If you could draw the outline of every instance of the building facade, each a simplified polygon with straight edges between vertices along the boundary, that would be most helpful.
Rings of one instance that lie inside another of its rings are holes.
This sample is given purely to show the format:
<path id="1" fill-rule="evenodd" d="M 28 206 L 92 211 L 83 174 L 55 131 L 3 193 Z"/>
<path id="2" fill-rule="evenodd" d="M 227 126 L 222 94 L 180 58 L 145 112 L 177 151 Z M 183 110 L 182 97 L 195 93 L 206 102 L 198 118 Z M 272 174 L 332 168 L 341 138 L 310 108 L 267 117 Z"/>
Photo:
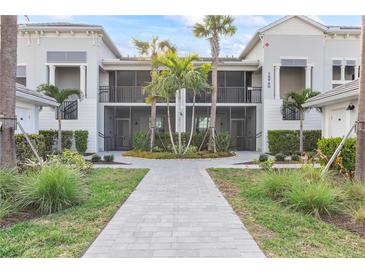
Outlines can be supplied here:
<path id="1" fill-rule="evenodd" d="M 298 114 L 281 110 L 282 100 L 288 92 L 308 88 L 322 92 L 357 78 L 358 72 L 360 45 L 360 28 L 325 26 L 304 16 L 287 16 L 257 31 L 239 58 L 220 58 L 218 69 L 217 132 L 228 131 L 231 135 L 231 144 L 234 149 L 245 150 L 267 151 L 267 131 L 273 129 L 299 129 Z M 150 106 L 145 103 L 142 88 L 150 79 L 151 64 L 148 59 L 122 57 L 115 46 L 101 26 L 69 24 L 30 24 L 19 27 L 18 66 L 23 68 L 25 75 L 18 75 L 18 81 L 33 89 L 43 83 L 50 83 L 62 88 L 79 88 L 83 93 L 81 100 L 70 98 L 63 108 L 63 129 L 85 129 L 89 131 L 88 152 L 108 150 L 123 150 L 131 147 L 133 133 L 140 131 L 147 132 L 149 127 Z M 195 131 L 205 131 L 209 125 L 210 94 L 202 91 L 197 99 L 196 108 Z M 191 127 L 192 98 L 189 91 L 183 91 L 181 98 L 183 102 L 177 110 L 175 102 L 171 102 L 171 110 L 175 119 L 183 119 L 183 129 L 189 131 Z M 40 113 L 40 125 L 42 129 L 56 128 L 54 109 L 47 109 Z M 321 115 L 314 110 L 305 115 L 305 129 L 321 129 Z M 160 101 L 157 106 L 157 127 L 159 131 L 167 131 L 166 104 Z M 202 58 L 198 63 L 210 62 L 209 59 Z"/>

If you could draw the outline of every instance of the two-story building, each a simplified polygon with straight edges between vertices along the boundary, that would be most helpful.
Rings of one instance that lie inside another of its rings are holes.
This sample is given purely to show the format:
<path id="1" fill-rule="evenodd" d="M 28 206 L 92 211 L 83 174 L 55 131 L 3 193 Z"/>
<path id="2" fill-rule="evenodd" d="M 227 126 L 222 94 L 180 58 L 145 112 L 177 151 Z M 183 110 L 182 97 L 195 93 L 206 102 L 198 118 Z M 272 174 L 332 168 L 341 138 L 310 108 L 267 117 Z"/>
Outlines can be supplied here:
<path id="1" fill-rule="evenodd" d="M 360 43 L 360 28 L 325 26 L 304 16 L 287 16 L 263 28 L 259 29 L 238 58 L 220 58 L 218 69 L 217 132 L 230 131 L 232 147 L 239 150 L 267 151 L 267 131 L 273 129 L 299 129 L 298 114 L 281 110 L 282 99 L 288 92 L 308 88 L 322 92 L 357 78 L 358 74 Z M 147 132 L 149 127 L 150 106 L 145 103 L 142 88 L 150 79 L 150 60 L 143 58 L 132 58 L 122 57 L 117 48 L 101 26 L 74 24 L 29 24 L 19 26 L 18 66 L 26 73 L 17 80 L 33 90 L 41 83 L 50 83 L 62 88 L 79 88 L 84 94 L 80 101 L 71 97 L 63 107 L 63 128 L 72 130 L 77 129 L 85 129 L 89 131 L 88 151 L 119 150 L 131 148 L 133 134 L 138 131 Z M 202 91 L 197 99 L 196 110 L 195 131 L 205 131 L 209 125 L 210 94 Z M 192 99 L 190 93 L 186 91 L 184 102 L 177 113 L 174 102 L 170 106 L 175 115 L 183 115 L 185 121 L 183 129 L 189 131 L 191 126 Z M 57 128 L 54 110 L 44 108 L 40 114 L 40 129 Z M 166 104 L 159 101 L 157 109 L 157 126 L 159 131 L 167 131 Z M 321 129 L 321 120 L 319 113 L 312 111 L 305 116 L 305 129 Z M 202 58 L 198 63 L 210 62 L 210 58 Z"/>

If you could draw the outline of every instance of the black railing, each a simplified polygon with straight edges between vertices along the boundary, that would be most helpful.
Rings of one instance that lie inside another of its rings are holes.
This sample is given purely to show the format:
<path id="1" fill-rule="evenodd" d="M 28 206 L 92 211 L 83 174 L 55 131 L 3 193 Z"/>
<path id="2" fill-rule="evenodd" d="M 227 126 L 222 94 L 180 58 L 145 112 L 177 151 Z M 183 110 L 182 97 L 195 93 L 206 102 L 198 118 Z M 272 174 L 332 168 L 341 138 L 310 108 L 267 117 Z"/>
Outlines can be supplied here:
<path id="1" fill-rule="evenodd" d="M 286 108 L 282 110 L 283 121 L 284 120 L 300 120 L 300 112 L 298 110 L 291 108 Z"/>
<path id="2" fill-rule="evenodd" d="M 64 101 L 62 105 L 60 106 L 61 114 L 61 119 L 66 120 L 73 120 L 78 119 L 78 101 L 76 100 L 74 101 Z"/>
<path id="3" fill-rule="evenodd" d="M 217 98 L 217 103 L 261 103 L 261 87 L 218 87 Z M 196 99 L 196 103 L 211 103 L 211 91 L 205 91 L 197 94 Z M 187 102 L 191 103 L 194 100 L 192 95 L 189 91 L 187 94 Z"/>

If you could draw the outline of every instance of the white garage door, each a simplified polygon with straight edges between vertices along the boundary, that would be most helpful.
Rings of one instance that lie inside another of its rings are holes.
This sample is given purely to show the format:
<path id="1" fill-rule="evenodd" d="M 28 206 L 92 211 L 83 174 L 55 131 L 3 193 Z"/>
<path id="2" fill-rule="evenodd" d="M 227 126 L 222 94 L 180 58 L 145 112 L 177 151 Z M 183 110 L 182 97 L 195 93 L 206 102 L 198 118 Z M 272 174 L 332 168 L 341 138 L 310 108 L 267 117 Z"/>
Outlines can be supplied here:
<path id="1" fill-rule="evenodd" d="M 346 111 L 342 109 L 340 110 L 335 110 L 331 112 L 330 117 L 330 136 L 333 137 L 343 137 L 346 133 L 346 123 L 345 119 Z"/>
<path id="2" fill-rule="evenodd" d="M 16 107 L 16 112 L 17 120 L 22 126 L 26 133 L 32 133 L 33 131 L 32 111 L 31 109 L 19 107 Z M 16 133 L 22 133 L 19 127 L 17 127 Z"/>

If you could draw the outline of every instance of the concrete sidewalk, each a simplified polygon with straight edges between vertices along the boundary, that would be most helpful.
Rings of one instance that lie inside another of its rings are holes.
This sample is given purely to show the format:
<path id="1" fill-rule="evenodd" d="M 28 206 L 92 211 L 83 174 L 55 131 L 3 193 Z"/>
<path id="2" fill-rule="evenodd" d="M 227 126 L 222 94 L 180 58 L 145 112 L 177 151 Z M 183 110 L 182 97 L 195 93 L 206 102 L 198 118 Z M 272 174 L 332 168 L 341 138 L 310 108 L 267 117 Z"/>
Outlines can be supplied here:
<path id="1" fill-rule="evenodd" d="M 159 160 L 127 159 L 133 161 L 133 165 L 125 167 L 147 167 L 151 169 L 135 190 L 86 252 L 84 257 L 265 257 L 238 217 L 219 191 L 205 170 L 207 167 L 224 165 L 222 159 L 216 160 Z M 224 160 L 232 162 L 232 157 Z"/>

